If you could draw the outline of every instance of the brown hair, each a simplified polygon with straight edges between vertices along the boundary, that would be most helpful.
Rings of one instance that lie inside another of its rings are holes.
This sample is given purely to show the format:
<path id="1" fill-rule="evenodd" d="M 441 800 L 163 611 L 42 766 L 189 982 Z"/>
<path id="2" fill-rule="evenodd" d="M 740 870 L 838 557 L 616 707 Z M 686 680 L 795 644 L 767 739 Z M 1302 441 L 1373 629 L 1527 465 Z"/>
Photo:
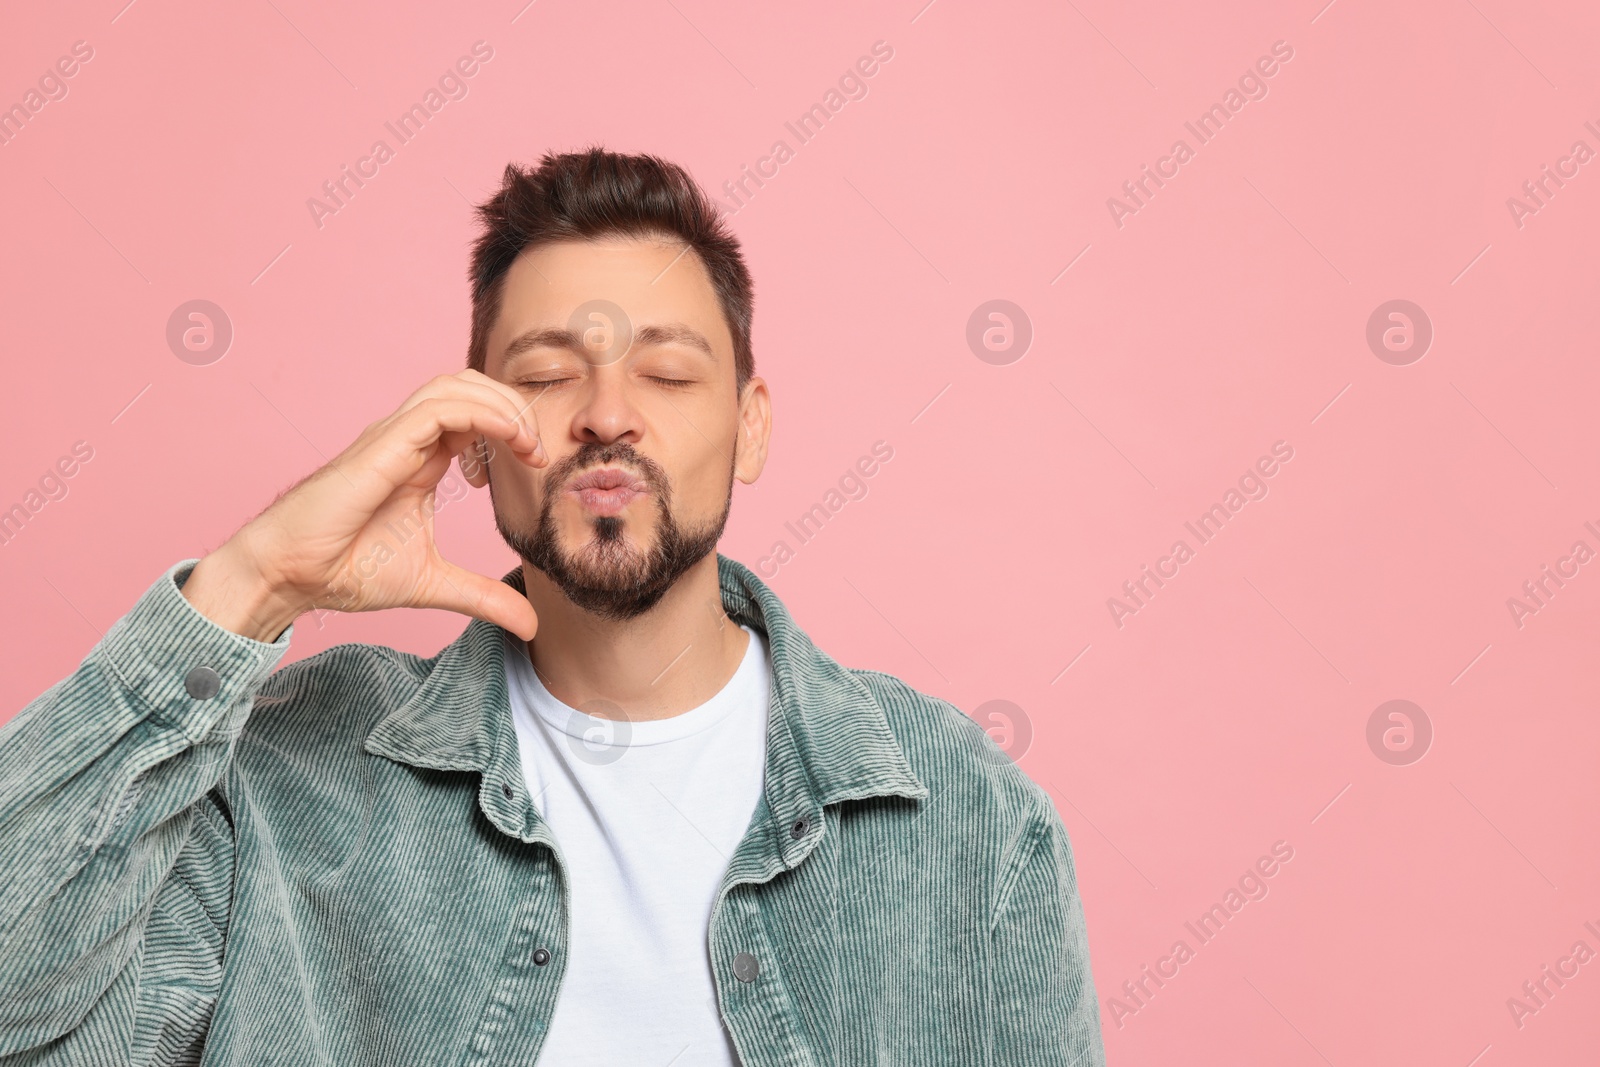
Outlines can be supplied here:
<path id="1" fill-rule="evenodd" d="M 528 247 L 556 240 L 615 236 L 679 238 L 689 245 L 707 268 L 733 339 L 736 390 L 739 394 L 754 373 L 751 333 L 753 286 L 738 243 L 709 198 L 681 167 L 649 154 L 627 155 L 593 147 L 581 152 L 543 155 L 537 168 L 523 169 L 508 163 L 498 192 L 475 210 L 484 229 L 474 243 L 469 272 L 472 294 L 472 317 L 467 366 L 482 372 L 486 362 L 488 336 L 499 314 L 506 275 L 517 256 Z"/>

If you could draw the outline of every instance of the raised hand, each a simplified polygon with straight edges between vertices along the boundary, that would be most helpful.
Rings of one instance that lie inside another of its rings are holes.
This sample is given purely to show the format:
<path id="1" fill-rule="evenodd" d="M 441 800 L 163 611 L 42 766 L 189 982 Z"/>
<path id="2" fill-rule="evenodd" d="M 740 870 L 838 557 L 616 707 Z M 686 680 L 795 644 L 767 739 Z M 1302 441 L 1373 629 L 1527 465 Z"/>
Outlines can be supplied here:
<path id="1" fill-rule="evenodd" d="M 533 413 L 516 390 L 471 369 L 432 379 L 411 395 L 395 412 L 369 425 L 343 453 L 296 484 L 195 566 L 181 590 L 194 606 L 222 626 L 258 640 L 273 641 L 302 613 L 319 608 L 361 612 L 394 607 L 444 608 L 495 623 L 529 641 L 537 628 L 537 617 L 527 599 L 505 583 L 456 566 L 440 557 L 433 535 L 433 498 L 438 483 L 457 454 L 472 483 L 481 486 L 487 476 L 478 444 L 501 442 L 532 468 L 548 465 Z M 387 542 L 389 552 L 370 574 L 356 572 L 357 561 L 370 561 L 379 542 Z M 397 545 L 385 526 L 392 520 L 397 528 L 421 526 L 422 532 Z"/>

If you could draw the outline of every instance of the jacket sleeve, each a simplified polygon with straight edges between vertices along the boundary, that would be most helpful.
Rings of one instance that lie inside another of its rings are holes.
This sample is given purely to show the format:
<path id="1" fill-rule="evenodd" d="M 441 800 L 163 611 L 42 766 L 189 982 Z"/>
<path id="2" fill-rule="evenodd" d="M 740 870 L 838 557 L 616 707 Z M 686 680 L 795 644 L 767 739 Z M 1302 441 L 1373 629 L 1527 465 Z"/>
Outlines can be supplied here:
<path id="1" fill-rule="evenodd" d="M 997 892 L 990 947 L 991 1019 L 995 1045 L 993 1062 L 1014 1067 L 1103 1067 L 1105 1060 L 1099 1012 L 1089 960 L 1086 926 L 1067 832 L 1047 794 L 1035 786 L 1033 810 L 1002 872 Z"/>
<path id="2" fill-rule="evenodd" d="M 235 634 L 202 615 L 180 592 L 198 559 L 172 566 L 100 640 L 71 675 L 56 683 L 0 728 L 0 1064 L 159 1064 L 190 1061 L 205 1037 L 220 981 L 233 881 L 234 849 L 231 814 L 217 789 L 257 692 L 289 646 L 292 626 L 270 644 Z"/>

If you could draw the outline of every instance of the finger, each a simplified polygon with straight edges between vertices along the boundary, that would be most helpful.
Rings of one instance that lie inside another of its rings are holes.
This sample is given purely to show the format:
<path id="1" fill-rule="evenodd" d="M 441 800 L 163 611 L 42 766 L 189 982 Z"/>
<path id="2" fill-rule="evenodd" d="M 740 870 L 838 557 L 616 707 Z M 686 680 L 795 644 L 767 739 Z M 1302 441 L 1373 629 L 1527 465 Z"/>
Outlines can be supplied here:
<path id="1" fill-rule="evenodd" d="M 470 390 L 478 390 L 488 403 L 496 397 L 500 397 L 513 406 L 519 419 L 525 424 L 533 435 L 536 443 L 535 450 L 531 453 L 513 452 L 530 466 L 539 467 L 548 463 L 548 456 L 543 445 L 541 429 L 531 400 L 525 401 L 518 391 L 507 385 L 489 378 L 476 371 L 467 371 L 462 373 L 476 375 L 474 379 L 464 379 L 463 384 Z M 488 443 L 489 459 L 497 451 L 492 443 Z"/>
<path id="2" fill-rule="evenodd" d="M 468 369 L 453 377 L 462 395 L 480 395 L 488 402 L 503 402 L 508 410 L 527 423 L 537 434 L 538 430 L 537 414 L 532 401 L 524 396 L 522 392 L 507 384 L 488 377 L 480 372 Z"/>
<path id="3" fill-rule="evenodd" d="M 524 641 L 532 640 L 538 627 L 538 617 L 527 597 L 504 582 L 481 575 L 438 558 L 437 563 L 441 579 L 425 602 L 415 605 L 421 607 L 439 607 L 493 623 L 515 634 Z"/>
<path id="4" fill-rule="evenodd" d="M 525 423 L 534 439 L 538 439 L 537 414 L 533 411 L 531 402 L 524 401 L 520 393 L 504 383 L 498 382 L 477 371 L 467 369 L 455 375 L 440 375 L 426 383 L 408 398 L 397 410 L 396 414 L 410 410 L 432 399 L 475 397 L 505 414 L 508 418 Z"/>
<path id="5" fill-rule="evenodd" d="M 537 444 L 525 424 L 511 421 L 500 409 L 487 406 L 476 399 L 427 399 L 395 416 L 370 445 L 375 454 L 365 458 L 388 473 L 396 485 L 410 481 L 427 461 L 442 448 L 454 455 L 468 447 L 473 438 L 480 435 L 492 442 L 502 442 L 514 452 L 532 455 Z"/>
<path id="6" fill-rule="evenodd" d="M 447 435 L 447 439 L 466 438 L 458 448 L 454 448 L 451 454 L 458 458 L 461 473 L 474 488 L 483 488 L 488 484 L 490 466 L 496 454 L 503 454 L 505 450 L 477 435 L 460 435 L 452 433 Z M 531 467 L 542 466 L 531 454 L 512 452 L 514 457 Z"/>
<path id="7" fill-rule="evenodd" d="M 513 448 L 514 454 L 524 455 L 524 462 L 531 466 L 542 466 L 546 457 L 538 437 L 537 422 L 520 411 L 512 399 L 500 391 L 450 375 L 438 375 L 411 394 L 383 423 L 392 423 L 430 402 L 446 399 L 475 399 L 496 411 L 509 421 L 526 427 L 525 435 L 531 440 L 531 447 Z M 445 438 L 445 446 L 455 455 L 461 454 L 467 441 L 475 434 L 466 438 Z"/>
<path id="8" fill-rule="evenodd" d="M 458 459 L 461 472 L 474 487 L 482 488 L 487 484 L 489 466 L 494 458 L 507 452 L 525 465 L 536 468 L 544 465 L 535 454 L 504 449 L 499 442 L 488 441 L 480 434 L 468 431 L 448 431 L 441 438 L 441 452 L 448 453 L 448 458 Z"/>
<path id="9" fill-rule="evenodd" d="M 502 394 L 526 417 L 536 418 L 533 412 L 534 401 L 526 397 L 522 391 L 511 385 L 493 378 L 481 372 L 468 368 L 455 376 L 466 382 L 479 385 Z"/>
<path id="10" fill-rule="evenodd" d="M 527 449 L 526 429 L 476 401 L 446 401 L 430 400 L 372 425 L 329 466 L 338 468 L 352 492 L 341 493 L 337 501 L 342 508 L 371 515 L 399 486 L 427 489 L 435 485 L 453 456 L 440 441 L 449 432 L 461 433 L 458 442 L 482 436 L 487 439 L 508 441 L 522 439 L 522 448 Z M 444 461 L 429 473 L 423 473 L 441 454 Z"/>

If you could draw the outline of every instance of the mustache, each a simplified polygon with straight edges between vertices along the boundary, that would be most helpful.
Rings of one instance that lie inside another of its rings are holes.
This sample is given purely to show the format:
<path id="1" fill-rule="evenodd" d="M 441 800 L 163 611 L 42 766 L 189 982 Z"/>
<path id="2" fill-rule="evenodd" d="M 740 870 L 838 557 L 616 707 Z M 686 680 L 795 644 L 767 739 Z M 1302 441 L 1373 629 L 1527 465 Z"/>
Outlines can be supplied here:
<path id="1" fill-rule="evenodd" d="M 547 491 L 553 491 L 564 487 L 577 475 L 592 468 L 611 465 L 628 468 L 638 472 L 642 479 L 659 494 L 668 489 L 669 481 L 663 468 L 653 460 L 639 452 L 624 441 L 607 445 L 589 442 L 551 468 L 545 482 Z"/>

